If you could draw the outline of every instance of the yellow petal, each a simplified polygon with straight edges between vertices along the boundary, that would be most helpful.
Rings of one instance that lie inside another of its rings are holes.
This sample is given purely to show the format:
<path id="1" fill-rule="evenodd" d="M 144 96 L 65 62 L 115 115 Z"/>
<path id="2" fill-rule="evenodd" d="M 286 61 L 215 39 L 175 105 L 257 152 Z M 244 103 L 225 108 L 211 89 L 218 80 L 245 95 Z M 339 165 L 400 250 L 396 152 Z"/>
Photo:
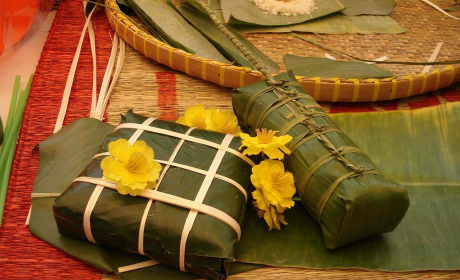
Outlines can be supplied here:
<path id="1" fill-rule="evenodd" d="M 196 127 L 202 129 L 206 129 L 206 121 L 208 117 L 209 113 L 202 105 L 194 105 L 187 108 L 184 114 L 185 124 L 191 127 Z"/>
<path id="2" fill-rule="evenodd" d="M 122 176 L 127 173 L 127 171 L 123 163 L 119 161 L 113 161 L 110 167 L 110 171 L 116 175 L 118 176 Z"/>
<path id="3" fill-rule="evenodd" d="M 289 225 L 288 224 L 285 220 L 284 217 L 285 216 L 279 213 L 276 213 L 276 217 L 278 221 L 285 225 Z"/>
<path id="4" fill-rule="evenodd" d="M 274 228 L 276 228 L 279 230 L 281 230 L 280 224 L 278 220 L 276 215 L 276 211 L 274 207 L 270 207 L 270 210 L 266 212 L 266 213 L 264 216 L 265 219 L 270 228 L 268 229 L 270 230 Z M 267 217 L 270 221 L 270 224 L 267 220 Z M 269 213 L 269 215 L 266 214 Z"/>
<path id="5" fill-rule="evenodd" d="M 110 169 L 110 167 L 114 161 L 116 161 L 112 156 L 108 156 L 104 158 L 101 162 L 101 168 L 104 172 L 105 171 Z"/>
<path id="6" fill-rule="evenodd" d="M 142 182 L 146 183 L 148 181 L 149 177 L 149 176 L 147 172 L 130 172 L 130 176 L 134 179 L 134 181 L 138 182 Z"/>
<path id="7" fill-rule="evenodd" d="M 290 199 L 282 199 L 284 200 L 280 201 L 280 204 L 282 207 L 289 208 L 293 207 L 295 204 L 295 202 L 291 199 L 293 198 L 288 198 Z"/>
<path id="8" fill-rule="evenodd" d="M 153 182 L 157 180 L 162 169 L 162 165 L 157 162 L 153 161 L 153 165 L 152 167 L 148 172 L 148 180 L 149 182 Z"/>
<path id="9" fill-rule="evenodd" d="M 292 136 L 288 135 L 284 135 L 282 136 L 278 136 L 280 137 L 274 136 L 273 138 L 273 142 L 278 143 L 284 145 L 290 142 L 293 138 Z"/>
<path id="10" fill-rule="evenodd" d="M 252 192 L 253 197 L 256 201 L 257 205 L 258 208 L 264 210 L 268 210 L 268 204 L 267 204 L 263 195 L 259 190 L 256 190 Z"/>
<path id="11" fill-rule="evenodd" d="M 132 190 L 142 190 L 140 191 L 144 190 L 147 185 L 147 184 L 146 180 L 145 182 L 135 181 L 135 182 L 127 186 Z"/>
<path id="12" fill-rule="evenodd" d="M 175 122 L 179 124 L 187 125 L 185 118 L 186 117 L 181 117 Z"/>
<path id="13" fill-rule="evenodd" d="M 131 150 L 131 144 L 125 139 L 118 139 L 117 141 L 109 143 L 109 153 L 114 157 L 122 162 L 124 162 L 128 161 Z"/>
<path id="14" fill-rule="evenodd" d="M 134 183 L 135 182 L 135 178 L 129 173 L 127 173 L 123 175 L 122 174 L 120 182 L 125 185 L 130 185 Z"/>
<path id="15" fill-rule="evenodd" d="M 275 193 L 271 192 L 265 191 L 264 194 L 266 198 L 268 203 L 272 205 L 277 205 L 279 204 L 279 200 L 278 199 L 274 194 Z"/>
<path id="16" fill-rule="evenodd" d="M 243 155 L 256 155 L 262 152 L 263 150 L 264 149 L 255 146 L 251 146 L 249 147 L 243 151 Z"/>
<path id="17" fill-rule="evenodd" d="M 117 191 L 121 194 L 125 195 L 129 193 L 130 188 L 128 186 L 124 185 L 119 181 L 116 185 Z"/>

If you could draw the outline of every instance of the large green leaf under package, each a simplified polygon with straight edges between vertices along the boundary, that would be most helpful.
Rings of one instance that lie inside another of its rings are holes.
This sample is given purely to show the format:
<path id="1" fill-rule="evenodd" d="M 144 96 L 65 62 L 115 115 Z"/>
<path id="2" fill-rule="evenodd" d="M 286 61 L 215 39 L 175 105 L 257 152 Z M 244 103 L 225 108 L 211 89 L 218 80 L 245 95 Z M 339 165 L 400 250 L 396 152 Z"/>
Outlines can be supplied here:
<path id="1" fill-rule="evenodd" d="M 241 143 L 240 139 L 229 135 L 197 129 L 193 130 L 180 124 L 152 119 L 137 115 L 129 111 L 115 131 L 104 139 L 98 151 L 98 155 L 61 196 L 54 201 L 53 210 L 60 234 L 83 240 L 89 240 L 100 245 L 135 254 L 139 253 L 166 264 L 209 279 L 224 279 L 228 274 L 230 263 L 234 261 L 234 252 L 241 233 L 240 225 L 244 217 L 246 205 L 252 161 L 237 151 Z M 109 143 L 121 139 L 129 139 L 131 144 L 138 139 L 143 141 L 154 150 L 155 160 L 161 163 L 163 167 L 157 189 L 145 191 L 138 196 L 122 195 L 112 188 L 111 183 L 102 179 L 101 161 L 107 154 Z"/>
<path id="2" fill-rule="evenodd" d="M 297 207 L 285 212 L 285 219 L 290 224 L 279 231 L 269 233 L 261 229 L 264 225 L 264 221 L 257 218 L 253 211 L 249 210 L 243 227 L 245 231 L 251 232 L 253 236 L 244 235 L 239 244 L 236 257 L 240 261 L 285 266 L 320 268 L 362 268 L 372 270 L 401 271 L 428 270 L 460 270 L 459 250 L 460 246 L 460 167 L 458 163 L 460 156 L 459 142 L 460 138 L 460 102 L 419 109 L 383 112 L 350 113 L 330 114 L 331 119 L 343 129 L 345 133 L 355 140 L 357 145 L 374 160 L 388 178 L 396 181 L 407 189 L 410 200 L 410 206 L 405 217 L 397 228 L 392 232 L 365 239 L 334 250 L 329 250 L 323 247 L 321 228 L 313 218 L 304 210 Z M 401 277 L 388 274 L 389 279 Z M 256 251 L 250 248 L 261 248 Z"/>
<path id="3" fill-rule="evenodd" d="M 268 231 L 264 220 L 257 218 L 255 210 L 248 209 L 242 230 L 243 234 L 236 253 L 237 261 L 274 265 L 320 268 L 358 268 L 394 271 L 460 269 L 460 260 L 458 253 L 460 246 L 460 221 L 458 217 L 460 201 L 460 169 L 457 160 L 460 156 L 458 145 L 460 138 L 460 102 L 409 111 L 331 114 L 330 118 L 348 134 L 365 153 L 369 155 L 387 177 L 401 183 L 408 191 L 411 203 L 405 218 L 393 232 L 365 239 L 334 250 L 328 250 L 323 246 L 321 227 L 299 204 L 284 213 L 288 225 L 283 227 L 281 231 Z M 118 268 L 146 261 L 148 257 L 123 252 L 59 234 L 52 212 L 53 194 L 63 192 L 88 164 L 98 149 L 99 142 L 115 128 L 94 119 L 79 119 L 48 138 L 40 144 L 40 166 L 33 190 L 30 229 L 33 234 L 58 248 L 104 272 L 113 271 L 123 280 L 153 279 L 157 280 L 182 279 L 195 279 L 194 274 L 188 274 L 162 264 L 119 274 Z M 236 262 L 231 269 L 242 267 Z M 252 269 L 258 266 L 248 265 Z"/>
<path id="4" fill-rule="evenodd" d="M 291 72 L 275 76 L 281 84 L 269 85 L 266 80 L 232 91 L 232 98 L 234 110 L 241 125 L 254 135 L 257 129 L 264 128 L 279 131 L 279 135 L 290 134 L 293 138 L 288 147 L 291 151 L 291 155 L 284 158 L 287 170 L 293 173 L 298 194 L 303 205 L 314 219 L 320 223 L 326 247 L 332 249 L 338 248 L 358 240 L 393 231 L 403 218 L 409 205 L 407 191 L 400 185 L 384 177 L 369 157 L 325 114 L 317 103 L 300 86 Z"/>

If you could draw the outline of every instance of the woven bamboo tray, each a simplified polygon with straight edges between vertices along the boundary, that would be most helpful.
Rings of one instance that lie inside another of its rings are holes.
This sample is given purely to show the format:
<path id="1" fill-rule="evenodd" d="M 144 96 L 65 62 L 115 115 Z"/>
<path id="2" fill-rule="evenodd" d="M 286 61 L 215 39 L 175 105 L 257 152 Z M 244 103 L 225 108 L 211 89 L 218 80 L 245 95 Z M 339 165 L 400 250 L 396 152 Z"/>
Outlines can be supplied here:
<path id="1" fill-rule="evenodd" d="M 398 1 L 395 9 L 391 15 L 395 20 L 409 30 L 403 34 L 391 35 L 387 34 L 377 35 L 326 35 L 320 36 L 325 44 L 345 52 L 368 59 L 374 59 L 385 54 L 392 60 L 427 61 L 437 42 L 444 41 L 444 45 L 438 60 L 450 60 L 460 57 L 460 48 L 458 48 L 460 29 L 458 21 L 445 16 L 418 0 Z M 448 86 L 460 80 L 460 65 L 437 66 L 429 73 L 419 74 L 424 66 L 392 65 L 379 66 L 391 70 L 397 77 L 384 79 L 348 79 L 312 77 L 298 77 L 299 83 L 318 101 L 339 101 L 352 102 L 390 100 L 424 93 Z M 232 66 L 196 56 L 159 41 L 135 26 L 132 21 L 120 12 L 115 0 L 106 0 L 106 15 L 111 26 L 129 45 L 151 59 L 192 76 L 201 78 L 226 87 L 241 87 L 264 79 L 260 72 L 248 68 Z M 245 36 L 253 43 L 285 70 L 281 57 L 286 53 L 307 56 L 323 57 L 325 50 L 314 46 L 285 34 L 264 33 Z M 447 0 L 437 0 L 437 4 L 446 6 L 453 3 Z M 317 35 L 304 35 L 318 41 Z"/>

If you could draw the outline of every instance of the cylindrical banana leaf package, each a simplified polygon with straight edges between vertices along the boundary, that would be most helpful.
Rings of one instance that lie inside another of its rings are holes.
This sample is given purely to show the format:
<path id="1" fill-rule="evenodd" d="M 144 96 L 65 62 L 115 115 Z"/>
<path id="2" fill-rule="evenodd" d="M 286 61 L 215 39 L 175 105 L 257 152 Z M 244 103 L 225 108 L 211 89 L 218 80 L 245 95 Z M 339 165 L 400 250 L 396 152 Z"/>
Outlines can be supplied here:
<path id="1" fill-rule="evenodd" d="M 293 173 L 298 195 L 307 211 L 320 223 L 326 247 L 332 249 L 337 248 L 358 240 L 394 230 L 406 213 L 409 203 L 407 191 L 400 185 L 384 177 L 369 157 L 363 153 L 349 137 L 324 113 L 319 105 L 304 90 L 298 83 L 292 73 L 288 72 L 275 77 L 278 83 L 270 85 L 266 80 L 234 90 L 232 96 L 234 110 L 242 129 L 246 128 L 254 137 L 256 130 L 262 128 L 278 131 L 278 135 L 290 134 L 294 139 L 287 145 L 292 153 L 284 158 L 287 170 Z"/>
<path id="2" fill-rule="evenodd" d="M 244 217 L 251 172 L 253 162 L 238 151 L 241 141 L 239 137 L 198 129 L 193 129 L 180 124 L 143 117 L 128 111 L 115 131 L 104 139 L 97 154 L 89 165 L 61 196 L 56 199 L 53 205 L 53 211 L 60 233 L 69 236 L 133 253 L 145 255 L 157 261 L 209 279 L 226 279 L 230 263 L 234 261 L 234 252 L 241 233 L 240 226 Z M 156 188 L 145 190 L 136 196 L 124 195 L 118 192 L 116 184 L 105 180 L 106 174 L 101 168 L 101 161 L 109 155 L 109 144 L 119 139 L 126 139 L 132 144 L 136 141 L 143 141 L 154 150 L 154 160 L 162 165 Z"/>

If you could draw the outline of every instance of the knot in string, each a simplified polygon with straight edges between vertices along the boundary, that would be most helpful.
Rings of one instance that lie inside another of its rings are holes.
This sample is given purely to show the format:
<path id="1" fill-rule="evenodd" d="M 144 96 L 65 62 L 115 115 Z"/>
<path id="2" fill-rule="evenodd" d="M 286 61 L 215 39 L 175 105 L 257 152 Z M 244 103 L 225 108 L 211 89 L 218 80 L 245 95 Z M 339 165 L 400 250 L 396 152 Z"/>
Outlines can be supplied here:
<path id="1" fill-rule="evenodd" d="M 286 91 L 286 93 L 287 95 L 291 97 L 295 96 L 294 97 L 298 95 L 299 92 L 295 89 L 292 90 L 288 91 Z"/>
<path id="2" fill-rule="evenodd" d="M 316 132 L 322 132 L 326 130 L 326 126 L 324 125 L 315 125 L 314 128 Z"/>
<path id="3" fill-rule="evenodd" d="M 331 153 L 334 157 L 338 157 L 343 150 L 343 149 L 341 146 L 339 149 L 335 149 L 331 151 Z"/>
<path id="4" fill-rule="evenodd" d="M 351 163 L 349 167 L 353 170 L 353 171 L 357 173 L 361 173 L 366 170 L 365 168 L 361 166 L 356 167 L 353 165 Z M 369 170 L 368 168 L 367 170 Z"/>
<path id="5" fill-rule="evenodd" d="M 267 79 L 267 83 L 271 86 L 276 85 L 281 85 L 287 81 L 285 79 L 281 79 L 278 81 L 277 81 L 272 78 L 271 79 Z"/>

